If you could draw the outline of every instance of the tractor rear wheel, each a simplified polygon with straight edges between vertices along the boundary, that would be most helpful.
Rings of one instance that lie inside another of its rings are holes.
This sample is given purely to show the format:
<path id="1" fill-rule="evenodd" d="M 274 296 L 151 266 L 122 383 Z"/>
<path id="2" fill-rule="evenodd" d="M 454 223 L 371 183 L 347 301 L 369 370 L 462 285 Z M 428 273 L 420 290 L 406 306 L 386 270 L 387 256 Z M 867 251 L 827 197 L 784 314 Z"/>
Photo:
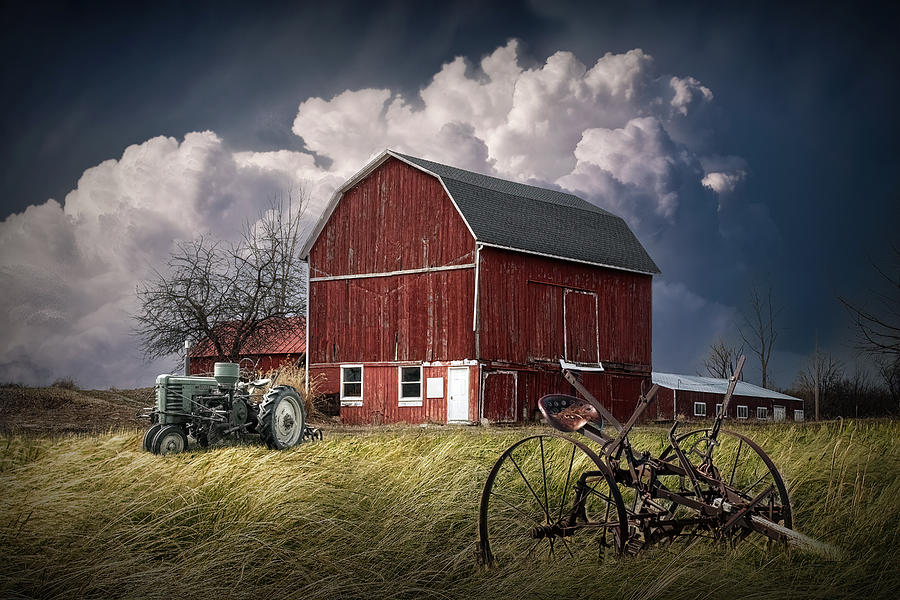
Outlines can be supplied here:
<path id="1" fill-rule="evenodd" d="M 293 388 L 286 386 L 281 386 L 269 391 L 259 406 L 258 429 L 261 439 L 272 449 L 284 449 L 292 447 L 301 442 L 305 426 L 305 409 L 304 404 L 299 395 Z"/>
<path id="2" fill-rule="evenodd" d="M 156 435 L 163 426 L 160 424 L 154 424 L 149 427 L 145 433 L 143 438 L 142 445 L 143 449 L 148 452 L 152 452 L 152 445 Z"/>
<path id="3" fill-rule="evenodd" d="M 152 452 L 155 454 L 165 455 L 171 453 L 176 453 L 185 451 L 188 447 L 187 435 L 182 427 L 177 425 L 164 425 L 158 432 L 154 438 L 152 445 Z"/>

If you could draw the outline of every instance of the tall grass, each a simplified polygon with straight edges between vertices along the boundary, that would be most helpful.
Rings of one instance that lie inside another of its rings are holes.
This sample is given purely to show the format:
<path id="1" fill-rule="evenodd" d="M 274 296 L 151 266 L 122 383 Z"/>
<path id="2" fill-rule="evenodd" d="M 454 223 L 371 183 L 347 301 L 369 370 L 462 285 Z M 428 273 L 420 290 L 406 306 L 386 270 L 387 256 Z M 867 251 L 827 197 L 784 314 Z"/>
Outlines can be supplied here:
<path id="1" fill-rule="evenodd" d="M 310 378 L 307 386 L 307 373 L 304 367 L 293 365 L 283 365 L 279 368 L 257 373 L 259 377 L 269 378 L 274 385 L 288 385 L 293 387 L 300 393 L 305 405 L 307 417 L 316 420 L 321 420 L 325 416 L 319 409 L 321 376 Z"/>
<path id="2" fill-rule="evenodd" d="M 254 402 L 261 402 L 266 394 L 273 386 L 286 385 L 294 387 L 299 393 L 304 402 L 307 417 L 316 420 L 322 420 L 325 416 L 319 409 L 318 403 L 320 396 L 319 387 L 323 377 L 311 377 L 307 387 L 307 376 L 305 368 L 297 365 L 285 364 L 280 367 L 264 371 L 249 367 L 242 370 L 240 375 L 246 380 L 253 380 L 266 378 L 270 380 L 270 384 L 262 388 L 254 389 L 251 398 Z M 213 373 L 197 373 L 196 375 L 212 377 Z"/>
<path id="3" fill-rule="evenodd" d="M 165 457 L 140 452 L 140 432 L 46 440 L 14 437 L 0 439 L 0 597 L 170 597 L 423 598 L 546 598 L 569 597 L 624 598 L 894 598 L 900 585 L 897 561 L 900 539 L 900 422 L 866 421 L 839 424 L 741 427 L 770 453 L 790 486 L 797 529 L 843 548 L 842 562 L 750 543 L 731 548 L 709 541 L 679 544 L 597 564 L 553 566 L 538 561 L 483 570 L 475 564 L 476 515 L 481 486 L 494 460 L 507 446 L 536 430 L 464 428 L 390 428 L 326 434 L 326 440 L 277 453 L 258 445 L 235 445 Z M 633 435 L 634 446 L 658 453 L 664 446 L 664 430 L 647 428 Z"/>

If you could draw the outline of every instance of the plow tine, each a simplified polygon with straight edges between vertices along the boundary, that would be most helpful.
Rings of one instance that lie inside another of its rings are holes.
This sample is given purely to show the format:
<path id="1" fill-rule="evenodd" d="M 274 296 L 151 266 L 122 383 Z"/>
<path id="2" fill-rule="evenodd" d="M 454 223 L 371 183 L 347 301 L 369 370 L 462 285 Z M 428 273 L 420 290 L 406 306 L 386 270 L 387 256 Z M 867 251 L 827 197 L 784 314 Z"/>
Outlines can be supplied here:
<path id="1" fill-rule="evenodd" d="M 784 541 L 791 548 L 815 554 L 834 560 L 840 560 L 844 554 L 839 548 L 825 542 L 820 541 L 756 515 L 751 515 L 750 520 L 755 529 L 773 539 Z"/>

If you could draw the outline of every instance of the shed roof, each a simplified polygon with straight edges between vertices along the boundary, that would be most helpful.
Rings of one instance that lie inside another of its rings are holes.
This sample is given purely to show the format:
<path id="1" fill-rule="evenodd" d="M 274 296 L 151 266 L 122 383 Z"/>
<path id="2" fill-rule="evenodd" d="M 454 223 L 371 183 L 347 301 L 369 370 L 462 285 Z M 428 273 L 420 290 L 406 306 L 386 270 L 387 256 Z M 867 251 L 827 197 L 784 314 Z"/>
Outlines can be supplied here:
<path id="1" fill-rule="evenodd" d="M 623 219 L 572 194 L 509 181 L 386 150 L 337 191 L 304 250 L 306 255 L 343 193 L 390 157 L 394 157 L 439 179 L 478 243 L 491 246 L 648 274 L 659 273 L 658 268 Z"/>
<path id="2" fill-rule="evenodd" d="M 727 391 L 730 380 L 690 375 L 652 372 L 652 382 L 666 388 L 677 390 L 703 392 L 724 395 Z M 735 388 L 734 395 L 742 396 L 801 401 L 801 399 L 767 389 L 742 381 L 738 381 Z"/>
<path id="3" fill-rule="evenodd" d="M 301 317 L 295 317 L 288 320 L 292 326 L 285 330 L 283 334 L 274 339 L 266 340 L 250 340 L 241 353 L 248 356 L 284 354 L 298 355 L 306 352 L 305 323 Z M 193 358 L 213 358 L 217 356 L 214 346 L 208 338 L 193 345 L 188 351 L 188 355 Z"/>

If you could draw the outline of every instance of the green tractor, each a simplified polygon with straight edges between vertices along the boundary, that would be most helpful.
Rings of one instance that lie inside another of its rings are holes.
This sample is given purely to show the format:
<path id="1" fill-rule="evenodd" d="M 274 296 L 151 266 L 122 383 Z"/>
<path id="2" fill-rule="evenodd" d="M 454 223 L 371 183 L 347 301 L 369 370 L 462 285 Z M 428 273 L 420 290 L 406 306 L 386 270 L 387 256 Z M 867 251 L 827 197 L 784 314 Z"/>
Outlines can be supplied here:
<path id="1" fill-rule="evenodd" d="M 189 435 L 203 448 L 228 436 L 241 437 L 248 434 L 257 434 L 271 449 L 284 449 L 292 447 L 305 440 L 321 439 L 321 431 L 307 425 L 304 403 L 296 389 L 287 385 L 273 385 L 260 402 L 253 401 L 253 393 L 273 383 L 269 378 L 248 382 L 240 381 L 239 365 L 235 363 L 214 363 L 214 377 L 171 375 L 160 375 L 156 381 L 156 406 L 147 410 L 151 425 L 143 437 L 143 449 L 161 455 L 185 451 L 189 446 Z"/>

